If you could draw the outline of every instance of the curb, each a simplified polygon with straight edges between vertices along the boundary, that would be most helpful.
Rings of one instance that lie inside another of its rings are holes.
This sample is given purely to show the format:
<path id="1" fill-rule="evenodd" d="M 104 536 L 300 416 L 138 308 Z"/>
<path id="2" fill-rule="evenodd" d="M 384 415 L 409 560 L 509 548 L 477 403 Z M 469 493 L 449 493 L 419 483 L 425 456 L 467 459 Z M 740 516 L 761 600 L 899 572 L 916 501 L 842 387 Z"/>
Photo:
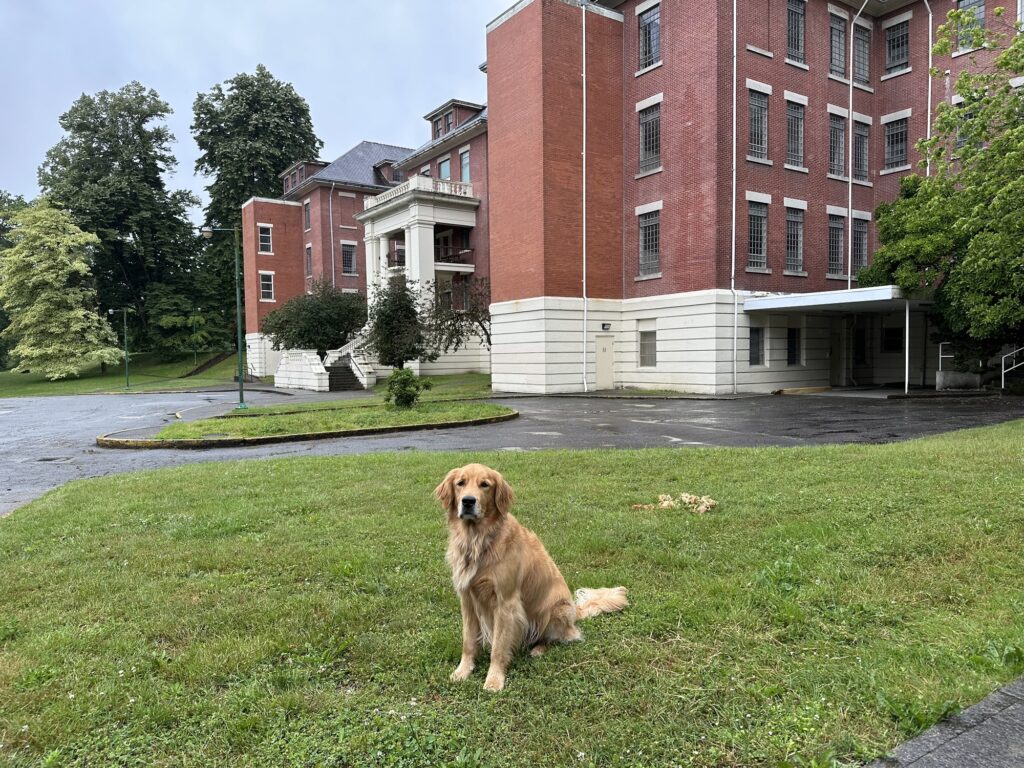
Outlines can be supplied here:
<path id="1" fill-rule="evenodd" d="M 138 438 L 122 438 L 115 435 L 136 430 L 129 429 L 101 435 L 96 438 L 96 443 L 99 447 L 138 449 L 205 449 L 223 447 L 242 447 L 348 437 L 354 437 L 412 431 L 419 431 L 484 425 L 509 421 L 518 417 L 520 412 L 513 410 L 510 414 L 460 421 L 385 427 L 378 427 L 320 432 L 247 437 L 172 439 Z"/>

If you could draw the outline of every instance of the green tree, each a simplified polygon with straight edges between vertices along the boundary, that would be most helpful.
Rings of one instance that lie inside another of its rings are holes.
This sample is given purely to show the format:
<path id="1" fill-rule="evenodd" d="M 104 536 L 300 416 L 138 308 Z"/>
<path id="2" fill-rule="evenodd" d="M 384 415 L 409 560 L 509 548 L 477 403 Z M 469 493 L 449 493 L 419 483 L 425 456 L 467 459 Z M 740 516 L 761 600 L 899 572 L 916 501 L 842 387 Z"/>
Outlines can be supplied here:
<path id="1" fill-rule="evenodd" d="M 0 189 L 0 259 L 4 249 L 10 247 L 11 243 L 7 235 L 14 226 L 11 220 L 14 215 L 28 206 L 23 197 L 19 195 L 12 195 Z M 6 368 L 8 364 L 8 352 L 14 345 L 14 338 L 4 337 L 2 333 L 10 324 L 10 319 L 0 303 L 0 368 Z"/>
<path id="2" fill-rule="evenodd" d="M 90 266 L 91 253 L 101 244 L 98 238 L 79 229 L 69 214 L 51 207 L 45 199 L 12 217 L 13 228 L 8 235 L 12 244 L 0 257 L 0 300 L 11 316 L 11 322 L 2 335 L 18 340 L 10 355 L 17 369 L 39 371 L 51 379 L 65 378 L 98 363 L 115 363 L 122 358 L 115 335 L 105 318 L 98 313 Z"/>
<path id="3" fill-rule="evenodd" d="M 402 369 L 405 363 L 412 360 L 433 361 L 439 356 L 439 350 L 431 344 L 430 329 L 421 318 L 425 316 L 422 306 L 424 302 L 419 291 L 409 284 L 403 276 L 395 275 L 378 287 L 368 312 L 367 335 L 365 347 L 384 366 Z"/>
<path id="4" fill-rule="evenodd" d="M 331 286 L 330 281 L 315 281 L 311 293 L 297 296 L 266 316 L 261 325 L 261 331 L 270 337 L 275 349 L 315 349 L 322 358 L 328 349 L 340 348 L 365 324 L 367 317 L 365 297 L 357 293 L 344 293 Z"/>
<path id="5" fill-rule="evenodd" d="M 990 68 L 961 74 L 954 89 L 964 101 L 958 105 L 944 104 L 937 107 L 933 138 L 917 145 L 930 165 L 931 176 L 904 178 L 898 200 L 879 206 L 877 217 L 880 244 L 872 265 L 858 276 L 861 285 L 894 283 L 910 295 L 933 295 L 940 338 L 954 342 L 964 359 L 985 359 L 1004 344 L 1024 341 L 1024 196 L 1024 91 L 1011 87 L 1009 79 L 1024 74 L 1024 36 L 1017 35 L 1007 22 L 982 31 L 971 23 L 971 14 L 954 10 L 940 30 L 936 53 L 949 54 L 956 44 L 1001 46 L 1009 42 Z"/>
<path id="6" fill-rule="evenodd" d="M 488 279 L 471 277 L 468 282 L 463 301 L 451 301 L 437 294 L 435 282 L 428 286 L 428 293 L 433 294 L 433 300 L 428 302 L 424 315 L 425 325 L 430 328 L 431 346 L 445 353 L 462 348 L 479 338 L 489 350 L 491 346 L 490 288 Z"/>
<path id="7" fill-rule="evenodd" d="M 199 293 L 204 280 L 199 239 L 188 218 L 188 209 L 198 205 L 198 200 L 188 191 L 168 191 L 163 177 L 177 166 L 170 147 L 174 138 L 164 123 L 172 110 L 155 92 L 134 81 L 117 91 L 103 91 L 93 96 L 83 94 L 59 120 L 66 135 L 49 151 L 38 173 L 41 188 L 54 204 L 71 212 L 77 225 L 98 238 L 93 265 L 100 308 L 134 308 L 134 331 L 143 337 L 138 341 L 164 350 L 177 347 L 165 317 L 167 306 L 156 299 L 171 292 L 199 305 L 214 306 Z M 231 317 L 232 295 L 221 298 L 224 317 Z M 225 320 L 224 335 L 231 329 Z"/>

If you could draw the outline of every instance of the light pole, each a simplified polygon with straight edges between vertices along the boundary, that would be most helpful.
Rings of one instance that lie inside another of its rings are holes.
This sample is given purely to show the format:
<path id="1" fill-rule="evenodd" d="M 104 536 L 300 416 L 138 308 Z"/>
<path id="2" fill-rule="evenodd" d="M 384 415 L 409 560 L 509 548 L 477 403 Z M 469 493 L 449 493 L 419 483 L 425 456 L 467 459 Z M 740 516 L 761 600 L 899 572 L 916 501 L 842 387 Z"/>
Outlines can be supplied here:
<path id="1" fill-rule="evenodd" d="M 214 231 L 232 232 L 234 239 L 234 272 L 236 300 L 236 321 L 237 331 L 238 385 L 239 399 L 237 409 L 247 409 L 244 397 L 243 335 L 242 316 L 242 297 L 240 281 L 241 266 L 240 261 L 238 228 L 217 228 L 206 226 L 201 229 L 202 236 L 208 240 L 212 239 Z"/>
<path id="2" fill-rule="evenodd" d="M 193 370 L 198 367 L 196 332 L 196 323 L 197 313 L 202 312 L 201 308 L 194 307 L 192 310 L 192 340 L 194 356 L 194 363 Z"/>
<path id="3" fill-rule="evenodd" d="M 123 315 L 124 352 L 125 368 L 125 390 L 130 389 L 129 370 L 129 354 L 127 328 L 127 314 L 130 308 L 120 308 Z M 113 316 L 116 310 L 113 308 L 108 308 L 108 315 Z"/>

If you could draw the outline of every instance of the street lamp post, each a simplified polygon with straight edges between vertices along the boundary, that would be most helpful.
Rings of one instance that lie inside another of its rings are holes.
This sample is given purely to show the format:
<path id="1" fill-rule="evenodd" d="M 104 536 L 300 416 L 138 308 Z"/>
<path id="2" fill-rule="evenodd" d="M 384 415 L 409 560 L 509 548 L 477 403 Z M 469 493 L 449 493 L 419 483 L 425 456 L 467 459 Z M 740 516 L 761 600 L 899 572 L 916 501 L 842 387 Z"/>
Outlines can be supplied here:
<path id="1" fill-rule="evenodd" d="M 194 307 L 192 310 L 192 340 L 194 356 L 194 363 L 193 370 L 198 367 L 198 357 L 196 337 L 196 323 L 197 313 L 202 312 L 201 308 Z"/>
<path id="2" fill-rule="evenodd" d="M 241 268 L 240 261 L 238 228 L 218 228 L 206 226 L 201 229 L 202 236 L 208 240 L 212 238 L 215 231 L 232 232 L 234 239 L 234 270 L 236 301 L 236 321 L 237 331 L 238 385 L 239 399 L 237 409 L 247 409 L 244 397 L 243 335 L 242 316 L 242 297 L 240 279 Z"/>
<path id="3" fill-rule="evenodd" d="M 124 352 L 125 368 L 125 390 L 130 389 L 129 368 L 129 354 L 127 328 L 127 316 L 128 308 L 122 308 L 121 311 L 123 315 Z M 108 315 L 113 316 L 116 310 L 111 307 L 108 311 Z"/>

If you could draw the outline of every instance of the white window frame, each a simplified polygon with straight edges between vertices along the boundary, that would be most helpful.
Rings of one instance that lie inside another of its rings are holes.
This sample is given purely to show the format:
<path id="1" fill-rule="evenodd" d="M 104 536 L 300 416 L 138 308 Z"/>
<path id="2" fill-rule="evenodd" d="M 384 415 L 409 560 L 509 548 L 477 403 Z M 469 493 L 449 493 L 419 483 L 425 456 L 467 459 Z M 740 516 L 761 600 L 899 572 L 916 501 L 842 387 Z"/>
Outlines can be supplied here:
<path id="1" fill-rule="evenodd" d="M 470 183 L 471 179 L 470 161 L 471 157 L 470 154 L 471 148 L 468 146 L 460 148 L 458 152 L 460 160 L 460 182 L 465 183 Z"/>
<path id="2" fill-rule="evenodd" d="M 438 171 L 438 179 L 449 181 L 451 180 L 451 154 L 445 157 L 440 157 L 436 160 Z M 447 175 L 444 174 L 442 170 L 442 164 L 447 163 Z"/>
<path id="3" fill-rule="evenodd" d="M 643 319 L 637 321 L 637 367 L 641 369 L 650 370 L 657 368 L 657 347 L 658 343 L 657 334 L 657 323 L 656 319 Z M 653 365 L 645 365 L 641 362 L 643 359 L 641 349 L 643 333 L 654 333 L 654 358 Z"/>
<path id="4" fill-rule="evenodd" d="M 303 201 L 303 215 L 304 231 L 310 231 L 312 227 L 311 224 L 311 199 L 307 199 Z"/>
<path id="5" fill-rule="evenodd" d="M 261 255 L 274 255 L 273 246 L 273 224 L 265 223 L 257 223 L 257 253 Z M 269 250 L 262 250 L 262 234 L 261 230 L 265 228 L 269 230 Z"/>
<path id="6" fill-rule="evenodd" d="M 304 246 L 304 273 L 307 280 L 312 279 L 313 275 L 313 264 L 312 243 L 307 242 Z"/>
<path id="7" fill-rule="evenodd" d="M 262 303 L 276 303 L 276 292 L 274 276 L 276 272 L 267 270 L 258 270 L 259 279 L 259 301 Z M 268 275 L 270 278 L 270 298 L 264 298 L 264 286 L 263 277 Z"/>
<path id="8" fill-rule="evenodd" d="M 358 245 L 357 241 L 345 240 L 340 240 L 339 243 L 342 253 L 342 274 L 347 277 L 358 276 Z M 353 272 L 346 272 L 344 268 L 344 246 L 351 246 L 353 249 Z"/>

